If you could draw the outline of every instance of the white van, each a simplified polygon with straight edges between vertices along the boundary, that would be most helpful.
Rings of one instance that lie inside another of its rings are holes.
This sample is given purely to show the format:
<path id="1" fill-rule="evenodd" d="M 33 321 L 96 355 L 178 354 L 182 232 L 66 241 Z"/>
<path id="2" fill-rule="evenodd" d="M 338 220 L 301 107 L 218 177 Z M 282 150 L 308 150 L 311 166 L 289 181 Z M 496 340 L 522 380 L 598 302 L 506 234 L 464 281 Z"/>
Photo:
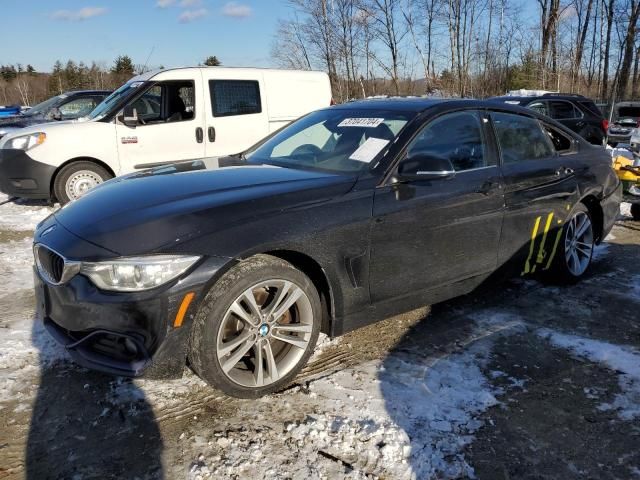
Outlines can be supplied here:
<path id="1" fill-rule="evenodd" d="M 89 189 L 110 178 L 137 170 L 179 161 L 228 155 L 241 152 L 272 132 L 301 116 L 331 104 L 330 82 L 327 74 L 319 72 L 245 68 L 198 67 L 169 69 L 151 72 L 133 78 L 105 99 L 86 119 L 30 127 L 0 139 L 0 190 L 8 195 L 29 198 L 55 198 L 64 203 L 77 198 Z"/>

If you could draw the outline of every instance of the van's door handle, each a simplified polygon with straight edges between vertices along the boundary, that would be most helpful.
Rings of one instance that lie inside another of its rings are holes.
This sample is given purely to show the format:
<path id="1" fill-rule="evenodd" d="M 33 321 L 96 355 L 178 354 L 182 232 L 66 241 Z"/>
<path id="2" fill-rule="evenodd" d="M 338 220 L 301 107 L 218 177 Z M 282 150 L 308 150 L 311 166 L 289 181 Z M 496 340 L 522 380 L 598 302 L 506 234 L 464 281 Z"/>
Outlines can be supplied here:
<path id="1" fill-rule="evenodd" d="M 197 144 L 198 143 L 202 143 L 203 141 L 203 130 L 201 127 L 197 127 L 195 131 Z"/>
<path id="2" fill-rule="evenodd" d="M 215 129 L 212 125 L 208 129 L 208 136 L 209 142 L 215 142 L 216 138 L 216 134 Z"/>

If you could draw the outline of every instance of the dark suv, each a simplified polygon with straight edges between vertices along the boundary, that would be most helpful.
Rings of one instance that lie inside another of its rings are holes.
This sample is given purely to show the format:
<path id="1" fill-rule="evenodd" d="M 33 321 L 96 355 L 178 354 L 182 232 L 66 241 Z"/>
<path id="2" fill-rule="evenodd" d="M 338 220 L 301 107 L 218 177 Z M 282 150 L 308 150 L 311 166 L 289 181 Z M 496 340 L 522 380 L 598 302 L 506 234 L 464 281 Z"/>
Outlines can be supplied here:
<path id="1" fill-rule="evenodd" d="M 548 93 L 540 96 L 502 96 L 489 99 L 506 103 L 523 106 L 550 117 L 577 133 L 592 144 L 604 145 L 608 124 L 602 113 L 591 99 L 577 94 Z"/>

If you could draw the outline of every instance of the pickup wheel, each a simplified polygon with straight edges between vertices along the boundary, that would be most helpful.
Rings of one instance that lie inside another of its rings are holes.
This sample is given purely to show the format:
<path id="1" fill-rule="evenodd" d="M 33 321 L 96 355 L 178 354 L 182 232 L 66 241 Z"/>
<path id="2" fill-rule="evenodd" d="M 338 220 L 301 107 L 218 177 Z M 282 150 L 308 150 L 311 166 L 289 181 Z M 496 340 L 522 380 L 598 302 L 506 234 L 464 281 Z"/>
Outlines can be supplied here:
<path id="1" fill-rule="evenodd" d="M 255 398 L 284 389 L 305 364 L 312 353 L 318 337 L 321 323 L 321 304 L 316 288 L 306 275 L 284 260 L 267 255 L 257 255 L 240 263 L 224 275 L 211 289 L 203 301 L 196 316 L 192 333 L 189 358 L 191 366 L 198 375 L 210 384 L 229 395 L 242 398 Z"/>
<path id="2" fill-rule="evenodd" d="M 90 189 L 112 178 L 112 175 L 103 167 L 91 161 L 77 161 L 67 165 L 60 170 L 54 179 L 53 192 L 57 200 L 63 205 L 79 198 Z"/>

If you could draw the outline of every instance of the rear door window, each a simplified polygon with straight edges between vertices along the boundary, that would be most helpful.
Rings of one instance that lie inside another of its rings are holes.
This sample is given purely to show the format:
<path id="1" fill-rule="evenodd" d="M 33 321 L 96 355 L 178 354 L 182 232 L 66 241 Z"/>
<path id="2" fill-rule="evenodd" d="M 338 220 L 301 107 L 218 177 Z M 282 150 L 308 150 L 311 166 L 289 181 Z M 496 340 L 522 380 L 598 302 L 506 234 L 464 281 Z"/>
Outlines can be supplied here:
<path id="1" fill-rule="evenodd" d="M 555 149 L 549 137 L 543 130 L 539 122 L 535 119 L 529 117 L 513 114 L 498 112 L 493 112 L 491 116 L 499 144 L 503 163 L 515 163 L 528 160 L 535 160 L 547 158 L 555 156 Z"/>
<path id="2" fill-rule="evenodd" d="M 574 107 L 572 103 L 564 101 L 550 101 L 549 103 L 551 118 L 558 120 L 563 120 L 580 118 L 582 117 L 582 113 Z"/>
<path id="3" fill-rule="evenodd" d="M 529 108 L 543 115 L 547 115 L 548 116 L 549 114 L 546 102 L 542 101 L 537 101 L 528 105 L 528 109 Z"/>
<path id="4" fill-rule="evenodd" d="M 257 81 L 239 80 L 210 80 L 209 84 L 213 114 L 214 117 L 232 116 L 261 113 L 261 100 L 259 84 Z"/>

